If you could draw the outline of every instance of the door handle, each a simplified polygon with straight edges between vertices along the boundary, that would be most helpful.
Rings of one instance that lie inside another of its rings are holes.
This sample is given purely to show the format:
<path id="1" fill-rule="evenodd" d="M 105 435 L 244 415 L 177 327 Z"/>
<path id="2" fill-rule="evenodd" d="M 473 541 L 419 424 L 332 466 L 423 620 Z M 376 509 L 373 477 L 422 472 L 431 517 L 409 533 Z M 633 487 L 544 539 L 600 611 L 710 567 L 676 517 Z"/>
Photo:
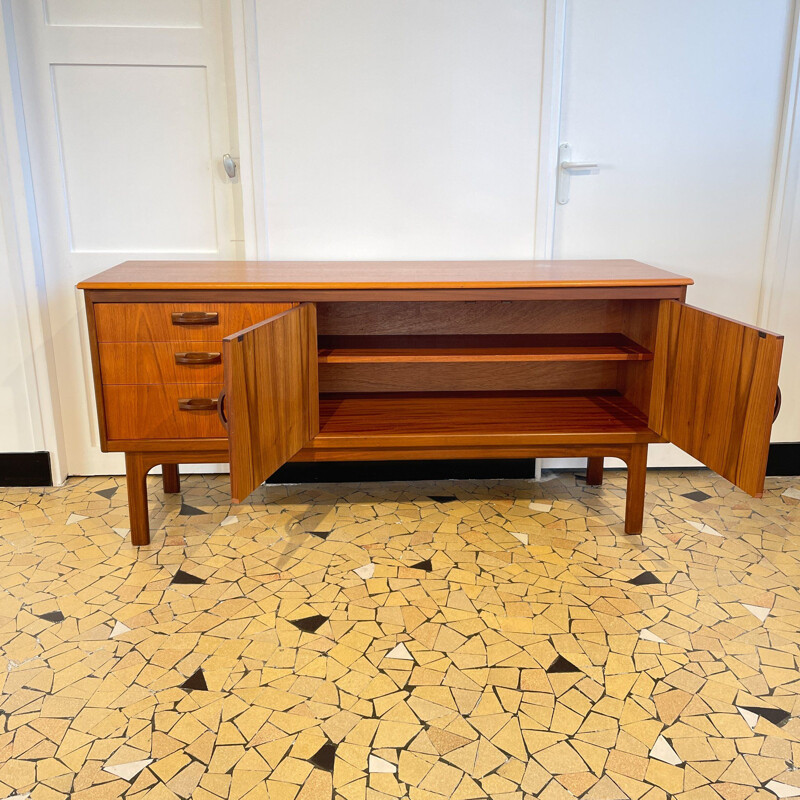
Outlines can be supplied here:
<path id="1" fill-rule="evenodd" d="M 563 170 L 575 171 L 590 170 L 595 170 L 599 168 L 598 163 L 588 162 L 578 162 L 564 161 L 560 163 L 560 168 Z"/>
<path id="2" fill-rule="evenodd" d="M 237 170 L 236 164 L 232 156 L 228 152 L 222 156 L 222 161 L 224 169 L 228 177 L 231 179 L 235 178 Z"/>
<path id="3" fill-rule="evenodd" d="M 558 164 L 557 185 L 557 203 L 563 205 L 569 203 L 569 196 L 570 180 L 572 173 L 587 172 L 596 172 L 599 168 L 599 164 L 595 162 L 580 162 L 571 160 L 571 145 L 564 143 L 559 146 Z"/>

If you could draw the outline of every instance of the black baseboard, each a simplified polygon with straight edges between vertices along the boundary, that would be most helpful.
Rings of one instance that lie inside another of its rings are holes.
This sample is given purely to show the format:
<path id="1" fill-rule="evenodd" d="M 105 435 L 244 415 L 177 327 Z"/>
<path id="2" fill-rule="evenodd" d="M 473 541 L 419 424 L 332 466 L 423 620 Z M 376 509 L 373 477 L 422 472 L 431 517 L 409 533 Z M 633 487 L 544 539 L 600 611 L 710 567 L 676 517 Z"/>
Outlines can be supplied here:
<path id="1" fill-rule="evenodd" d="M 766 474 L 769 476 L 795 476 L 800 475 L 800 442 L 793 443 L 779 443 L 771 444 L 770 448 Z"/>
<path id="2" fill-rule="evenodd" d="M 532 478 L 534 474 L 534 459 L 470 459 L 466 460 L 434 460 L 294 463 L 286 464 L 268 479 L 266 483 L 328 483 L 386 481 L 410 481 L 452 479 L 497 479 Z"/>
<path id="3" fill-rule="evenodd" d="M 44 486 L 48 487 L 53 485 L 49 451 L 39 451 L 37 452 L 11 453 L 0 453 L 0 487 L 40 487 Z"/>
<path id="4" fill-rule="evenodd" d="M 534 477 L 534 459 L 522 459 L 421 460 L 417 461 L 289 463 L 282 467 L 268 479 L 267 483 L 329 483 L 387 481 L 409 481 L 455 479 L 528 479 Z M 767 469 L 767 476 L 787 476 L 800 475 L 800 442 L 771 444 Z"/>

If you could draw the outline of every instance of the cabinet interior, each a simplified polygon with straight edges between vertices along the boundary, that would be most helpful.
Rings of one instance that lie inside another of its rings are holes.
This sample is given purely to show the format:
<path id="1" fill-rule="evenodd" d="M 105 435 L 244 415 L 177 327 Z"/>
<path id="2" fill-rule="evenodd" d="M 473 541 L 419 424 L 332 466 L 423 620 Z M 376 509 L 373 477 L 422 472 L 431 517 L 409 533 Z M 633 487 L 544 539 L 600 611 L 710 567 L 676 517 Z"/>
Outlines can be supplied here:
<path id="1" fill-rule="evenodd" d="M 317 317 L 321 436 L 330 435 L 354 425 L 416 432 L 468 428 L 485 431 L 526 428 L 532 430 L 585 429 L 607 432 L 617 424 L 624 430 L 647 428 L 658 300 L 371 302 L 317 303 Z"/>

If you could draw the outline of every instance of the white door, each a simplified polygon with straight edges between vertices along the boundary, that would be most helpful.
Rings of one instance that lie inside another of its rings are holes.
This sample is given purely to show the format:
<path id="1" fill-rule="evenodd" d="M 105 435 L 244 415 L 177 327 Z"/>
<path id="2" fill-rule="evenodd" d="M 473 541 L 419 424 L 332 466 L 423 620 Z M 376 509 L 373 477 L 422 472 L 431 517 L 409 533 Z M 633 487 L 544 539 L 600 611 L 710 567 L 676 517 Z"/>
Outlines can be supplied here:
<path id="1" fill-rule="evenodd" d="M 543 91 L 552 82 L 549 72 L 556 2 L 552 0 L 261 0 L 246 4 L 246 26 L 253 34 L 247 50 L 254 68 L 251 119 L 264 124 L 252 137 L 265 169 L 253 185 L 262 188 L 269 230 L 270 259 L 524 259 L 534 257 L 539 175 L 539 146 L 547 148 L 551 119 L 542 113 Z"/>
<path id="2" fill-rule="evenodd" d="M 558 258 L 633 258 L 691 276 L 695 281 L 687 296 L 691 303 L 745 322 L 757 322 L 775 155 L 779 136 L 793 4 L 790 0 L 624 0 L 567 0 L 560 142 L 570 144 L 572 161 L 598 163 L 598 169 L 573 173 L 569 180 L 569 202 L 555 207 L 554 256 Z M 696 464 L 670 445 L 653 447 L 652 464 Z"/>
<path id="3" fill-rule="evenodd" d="M 224 153 L 237 154 L 227 101 L 220 2 L 208 0 L 12 0 L 13 22 L 41 248 L 44 282 L 55 361 L 63 441 L 61 475 L 107 473 L 121 470 L 121 456 L 102 454 L 99 450 L 82 296 L 74 287 L 79 280 L 126 259 L 235 258 L 238 254 L 234 192 L 239 189 L 221 165 Z"/>

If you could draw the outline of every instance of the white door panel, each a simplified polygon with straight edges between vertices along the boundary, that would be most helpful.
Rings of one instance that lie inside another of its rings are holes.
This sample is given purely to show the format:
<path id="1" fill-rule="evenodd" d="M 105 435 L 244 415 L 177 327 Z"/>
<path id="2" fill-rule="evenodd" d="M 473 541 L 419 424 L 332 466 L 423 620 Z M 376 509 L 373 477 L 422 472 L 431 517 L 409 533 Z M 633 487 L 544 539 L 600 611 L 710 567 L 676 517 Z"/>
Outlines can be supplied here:
<path id="1" fill-rule="evenodd" d="M 130 27 L 171 27 L 186 28 L 203 26 L 203 4 L 201 0 L 112 0 L 44 0 L 46 23 L 52 26 L 101 27 L 121 26 Z"/>
<path id="2" fill-rule="evenodd" d="M 235 152 L 227 102 L 220 5 L 212 0 L 161 0 L 157 1 L 49 0 L 45 3 L 14 0 L 12 7 L 44 273 L 64 436 L 66 469 L 69 474 L 91 474 L 122 470 L 121 457 L 100 454 L 82 295 L 73 288 L 78 281 L 127 258 L 237 258 L 234 192 L 240 188 L 222 170 L 221 159 L 225 152 Z"/>
<path id="3" fill-rule="evenodd" d="M 217 253 L 212 167 L 213 154 L 209 138 L 208 92 L 205 67 L 105 65 L 53 65 L 52 75 L 72 252 L 159 252 Z"/>
<path id="4" fill-rule="evenodd" d="M 774 162 L 779 134 L 793 2 L 786 0 L 623 0 L 599 3 L 594 0 L 567 0 L 560 141 L 571 144 L 573 161 L 598 162 L 599 170 L 571 175 L 569 203 L 557 206 L 554 240 L 554 258 L 633 258 L 694 277 L 696 285 L 689 288 L 691 303 L 749 323 L 757 320 Z M 671 448 L 657 446 L 651 463 L 697 464 Z"/>
<path id="5" fill-rule="evenodd" d="M 545 65 L 547 1 L 543 0 L 438 0 L 257 0 L 252 24 L 257 38 L 259 104 L 263 122 L 263 148 L 270 257 L 277 259 L 473 259 L 532 258 L 534 251 L 542 88 Z"/>

